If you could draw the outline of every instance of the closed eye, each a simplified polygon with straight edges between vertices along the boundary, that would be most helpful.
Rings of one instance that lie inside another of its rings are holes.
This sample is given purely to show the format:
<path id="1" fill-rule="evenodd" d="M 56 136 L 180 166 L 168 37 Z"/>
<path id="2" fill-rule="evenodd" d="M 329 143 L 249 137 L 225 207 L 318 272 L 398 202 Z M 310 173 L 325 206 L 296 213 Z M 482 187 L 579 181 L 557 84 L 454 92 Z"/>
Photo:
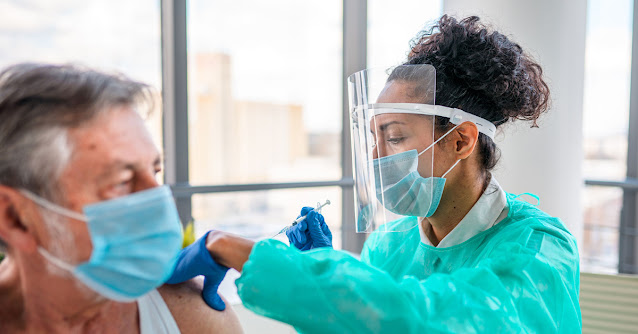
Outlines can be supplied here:
<path id="1" fill-rule="evenodd" d="M 404 139 L 405 141 L 405 137 L 394 137 L 396 138 L 391 138 L 387 139 L 387 143 L 388 142 L 395 145 L 401 143 Z"/>

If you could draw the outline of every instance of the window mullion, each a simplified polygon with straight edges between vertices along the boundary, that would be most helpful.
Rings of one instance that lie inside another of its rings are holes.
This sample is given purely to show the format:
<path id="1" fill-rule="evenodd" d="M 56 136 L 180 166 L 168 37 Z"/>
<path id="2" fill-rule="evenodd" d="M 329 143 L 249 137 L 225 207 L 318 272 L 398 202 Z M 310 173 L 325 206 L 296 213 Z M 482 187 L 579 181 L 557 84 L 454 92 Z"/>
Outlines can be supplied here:
<path id="1" fill-rule="evenodd" d="M 638 177 L 638 23 L 638 1 L 635 0 L 633 8 L 633 25 L 632 48 L 631 82 L 630 91 L 630 109 L 628 135 L 627 174 L 628 179 L 634 179 Z M 632 230 L 638 227 L 636 214 L 637 198 L 635 190 L 625 189 L 623 193 L 623 205 L 621 215 L 619 242 L 619 273 L 635 273 L 638 266 L 638 239 L 634 236 L 624 233 L 623 231 Z"/>
<path id="2" fill-rule="evenodd" d="M 353 175 L 352 164 L 350 128 L 349 105 L 347 86 L 347 77 L 353 73 L 365 69 L 367 58 L 367 0 L 343 0 L 343 69 L 342 92 L 343 107 L 342 130 L 342 167 L 344 179 L 352 179 Z M 357 253 L 361 251 L 366 235 L 356 233 L 354 227 L 354 192 L 352 187 L 343 187 L 342 196 L 342 249 Z"/>
<path id="3" fill-rule="evenodd" d="M 188 107 L 187 66 L 187 41 L 186 0 L 162 0 L 161 7 L 162 41 L 162 67 L 163 87 L 162 91 L 163 103 L 163 130 L 164 136 L 163 141 L 165 162 L 164 181 L 167 184 L 189 183 Z M 182 223 L 185 224 L 192 220 L 191 196 L 176 198 L 176 203 Z"/>

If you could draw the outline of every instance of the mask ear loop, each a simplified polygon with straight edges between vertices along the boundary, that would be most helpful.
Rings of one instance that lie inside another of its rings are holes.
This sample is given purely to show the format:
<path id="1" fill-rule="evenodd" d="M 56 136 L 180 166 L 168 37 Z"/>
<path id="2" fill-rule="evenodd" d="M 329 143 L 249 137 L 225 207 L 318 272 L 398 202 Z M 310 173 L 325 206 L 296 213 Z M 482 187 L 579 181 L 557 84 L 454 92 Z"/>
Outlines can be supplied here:
<path id="1" fill-rule="evenodd" d="M 460 125 L 455 125 L 454 127 L 445 133 L 445 134 L 435 141 L 433 143 L 418 154 L 419 156 L 429 149 L 431 148 L 440 141 L 446 136 L 458 127 Z"/>
<path id="2" fill-rule="evenodd" d="M 432 147 L 450 133 L 458 127 L 459 126 L 458 124 L 448 131 L 442 136 L 425 149 L 418 154 L 419 156 Z M 458 159 L 452 166 L 452 167 L 447 170 L 441 177 L 442 178 L 443 178 L 458 164 L 461 160 L 462 159 Z"/>
<path id="3" fill-rule="evenodd" d="M 50 202 L 40 197 L 25 189 L 19 189 L 20 193 L 38 205 L 46 209 L 61 215 L 66 216 L 70 218 L 75 219 L 82 221 L 86 221 L 85 216 L 74 211 L 61 207 Z M 76 267 L 63 261 L 53 255 L 48 251 L 42 247 L 38 246 L 37 250 L 47 261 L 60 268 L 69 272 L 73 272 Z"/>
<path id="4" fill-rule="evenodd" d="M 83 214 L 64 208 L 52 203 L 47 200 L 40 197 L 25 189 L 19 189 L 20 193 L 40 206 L 46 209 L 61 215 L 74 219 L 86 222 L 87 218 Z"/>
<path id="5" fill-rule="evenodd" d="M 441 177 L 441 178 L 445 178 L 445 177 L 461 160 L 462 159 L 458 159 L 452 166 L 452 167 L 447 170 Z"/>
<path id="6" fill-rule="evenodd" d="M 69 264 L 59 259 L 50 253 L 45 249 L 39 246 L 38 245 L 38 250 L 41 255 L 48 261 L 58 267 L 69 272 L 73 272 L 75 270 L 75 266 Z"/>

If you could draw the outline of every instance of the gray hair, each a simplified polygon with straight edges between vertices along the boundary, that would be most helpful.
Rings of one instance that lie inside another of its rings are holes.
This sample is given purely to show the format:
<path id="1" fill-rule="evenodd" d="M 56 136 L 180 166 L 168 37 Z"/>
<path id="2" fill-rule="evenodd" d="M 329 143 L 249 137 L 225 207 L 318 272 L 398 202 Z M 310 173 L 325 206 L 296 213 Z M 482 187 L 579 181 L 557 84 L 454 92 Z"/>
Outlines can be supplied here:
<path id="1" fill-rule="evenodd" d="M 75 65 L 54 65 L 30 63 L 24 63 L 11 66 L 0 72 L 0 184 L 17 189 L 26 189 L 45 198 L 56 201 L 61 195 L 56 192 L 59 177 L 71 156 L 72 145 L 67 138 L 67 129 L 78 127 L 92 120 L 102 112 L 116 106 L 133 106 L 143 103 L 152 104 L 151 91 L 148 85 L 131 80 L 120 74 L 108 74 Z M 0 253 L 7 248 L 0 239 Z"/>

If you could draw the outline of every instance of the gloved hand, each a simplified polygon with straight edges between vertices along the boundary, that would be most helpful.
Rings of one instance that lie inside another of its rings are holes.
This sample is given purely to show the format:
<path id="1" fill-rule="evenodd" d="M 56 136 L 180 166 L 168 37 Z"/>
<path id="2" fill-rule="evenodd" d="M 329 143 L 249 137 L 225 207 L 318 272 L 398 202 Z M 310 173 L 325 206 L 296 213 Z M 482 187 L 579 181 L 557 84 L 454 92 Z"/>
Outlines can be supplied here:
<path id="1" fill-rule="evenodd" d="M 172 275 L 166 282 L 168 284 L 174 284 L 183 282 L 199 275 L 205 276 L 202 294 L 204 301 L 212 308 L 219 311 L 223 311 L 226 306 L 217 291 L 229 268 L 216 263 L 211 256 L 206 246 L 206 241 L 209 231 L 205 235 L 189 246 L 183 249 L 179 255 L 176 267 Z"/>
<path id="2" fill-rule="evenodd" d="M 314 211 L 312 207 L 305 207 L 301 210 L 301 214 L 297 217 L 306 216 L 306 218 L 294 226 L 285 231 L 290 243 L 291 244 L 303 251 L 320 247 L 332 247 L 332 235 L 326 223 L 325 223 L 323 215 Z"/>

